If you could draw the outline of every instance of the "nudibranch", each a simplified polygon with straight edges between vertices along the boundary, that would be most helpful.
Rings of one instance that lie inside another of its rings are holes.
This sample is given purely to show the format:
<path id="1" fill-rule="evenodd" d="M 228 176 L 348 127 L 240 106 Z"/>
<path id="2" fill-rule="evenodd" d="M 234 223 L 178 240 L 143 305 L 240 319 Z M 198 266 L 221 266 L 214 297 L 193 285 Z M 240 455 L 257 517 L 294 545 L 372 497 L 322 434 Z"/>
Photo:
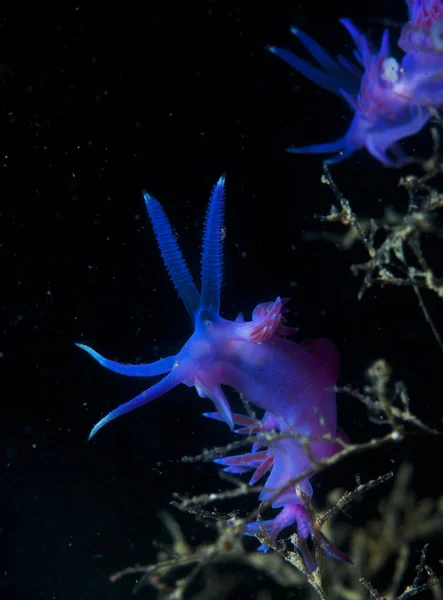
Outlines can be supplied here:
<path id="1" fill-rule="evenodd" d="M 306 153 L 336 153 L 325 163 L 332 164 L 345 160 L 358 150 L 366 148 L 374 158 L 389 166 L 400 166 L 406 163 L 407 157 L 398 142 L 417 133 L 428 123 L 432 115 L 432 110 L 441 107 L 443 100 L 443 0 L 408 0 L 410 21 L 402 29 L 399 45 L 406 53 L 399 63 L 390 53 L 389 34 L 386 29 L 383 35 L 380 50 L 376 52 L 362 32 L 348 19 L 341 19 L 356 45 L 354 53 L 357 65 L 340 56 L 335 60 L 310 36 L 296 28 L 290 29 L 317 62 L 318 66 L 312 65 L 291 52 L 271 45 L 268 49 L 310 80 L 345 100 L 354 114 L 347 133 L 335 141 L 307 146 L 288 148 L 288 152 L 299 154 Z"/>
<path id="2" fill-rule="evenodd" d="M 286 527 L 297 522 L 302 541 L 313 533 L 300 493 L 293 486 L 278 493 L 288 482 L 309 470 L 312 462 L 332 455 L 339 450 L 334 385 L 338 379 L 339 357 L 335 346 L 327 339 L 310 340 L 299 344 L 286 338 L 298 331 L 286 325 L 286 299 L 277 298 L 274 302 L 261 303 L 253 311 L 251 321 L 247 321 L 240 315 L 233 321 L 220 316 L 220 303 L 224 230 L 224 175 L 214 187 L 206 216 L 201 266 L 201 291 L 197 290 L 169 222 L 159 202 L 145 192 L 144 200 L 165 265 L 193 323 L 194 332 L 177 354 L 149 364 L 129 365 L 107 359 L 85 344 L 77 344 L 103 366 L 119 374 L 138 377 L 166 376 L 130 401 L 118 407 L 98 422 L 90 432 L 90 439 L 106 424 L 118 417 L 150 402 L 182 383 L 196 388 L 198 394 L 213 401 L 217 412 L 206 414 L 227 423 L 231 429 L 242 423 L 251 431 L 275 431 L 289 436 L 273 441 L 258 440 L 250 454 L 218 460 L 231 472 L 239 473 L 255 469 L 251 484 L 270 471 L 261 500 L 272 500 L 273 508 L 283 508 L 278 516 L 266 523 L 273 539 Z M 241 415 L 233 414 L 223 386 L 233 388 L 254 405 L 266 411 L 262 422 L 249 420 Z M 336 558 L 349 560 L 323 537 L 323 547 Z M 312 489 L 309 478 L 299 481 L 299 489 L 311 497 Z M 309 452 L 302 443 L 301 438 L 309 441 Z M 255 525 L 250 525 L 248 531 L 252 531 Z"/>

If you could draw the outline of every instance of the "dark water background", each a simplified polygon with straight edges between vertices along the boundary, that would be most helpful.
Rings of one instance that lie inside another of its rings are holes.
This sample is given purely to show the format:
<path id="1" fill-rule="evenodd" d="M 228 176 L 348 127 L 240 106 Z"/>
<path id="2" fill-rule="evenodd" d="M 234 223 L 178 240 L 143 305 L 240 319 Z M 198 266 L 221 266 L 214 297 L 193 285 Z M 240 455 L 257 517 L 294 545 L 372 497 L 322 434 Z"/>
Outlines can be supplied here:
<path id="1" fill-rule="evenodd" d="M 325 230 L 312 215 L 328 213 L 334 196 L 321 181 L 321 158 L 287 155 L 287 145 L 323 142 L 343 135 L 351 115 L 344 102 L 303 79 L 265 50 L 267 43 L 299 49 L 288 28 L 293 24 L 309 32 L 334 54 L 351 54 L 353 45 L 337 18 L 349 16 L 378 42 L 384 26 L 368 16 L 405 20 L 405 8 L 401 1 L 362 3 L 339 1 L 321 8 L 314 2 L 132 2 L 109 4 L 90 2 L 0 9 L 1 88 L 0 182 L 2 267 L 1 290 L 2 322 L 0 344 L 2 373 L 0 557 L 1 598 L 84 600 L 130 597 L 131 580 L 110 585 L 108 575 L 125 566 L 155 559 L 153 540 L 169 541 L 156 512 L 167 507 L 173 492 L 196 493 L 221 489 L 216 465 L 181 464 L 180 458 L 232 439 L 226 427 L 200 417 L 211 406 L 184 385 L 139 411 L 111 423 L 90 444 L 85 441 L 92 426 L 107 412 L 141 392 L 145 382 L 115 375 L 101 368 L 72 344 L 80 340 L 108 356 L 125 362 L 150 361 L 175 352 L 191 333 L 189 319 L 164 270 L 140 195 L 143 187 L 162 202 L 179 236 L 179 242 L 197 278 L 205 207 L 212 187 L 222 172 L 227 172 L 227 232 L 222 314 L 230 318 L 278 295 L 291 297 L 292 322 L 301 327 L 299 337 L 330 337 L 338 346 L 342 359 L 341 383 L 364 384 L 363 373 L 370 361 L 383 355 L 393 367 L 395 378 L 407 382 L 416 411 L 435 426 L 441 425 L 441 352 L 423 318 L 412 290 L 376 288 L 357 301 L 360 280 L 351 274 L 348 265 L 366 258 L 361 248 L 345 253 L 328 242 L 304 240 L 305 232 Z M 319 479 L 319 498 L 331 483 L 352 488 L 357 473 L 365 480 L 399 466 L 403 457 L 417 462 L 415 485 L 419 495 L 441 494 L 440 441 L 420 437 L 372 456 L 353 460 Z M 399 172 L 383 168 L 364 152 L 332 170 L 338 185 L 362 216 L 380 216 L 386 203 L 404 210 L 408 198 L 398 187 Z M 359 405 L 346 398 L 339 398 L 339 422 L 354 440 L 378 433 Z M 195 542 L 213 534 L 189 517 L 175 513 Z M 430 134 L 423 132 L 407 146 L 411 153 L 428 150 Z M 431 294 L 425 300 L 441 332 L 441 306 Z M 429 241 L 428 255 L 438 267 L 439 245 Z M 365 506 L 372 511 L 378 496 L 374 495 Z"/>

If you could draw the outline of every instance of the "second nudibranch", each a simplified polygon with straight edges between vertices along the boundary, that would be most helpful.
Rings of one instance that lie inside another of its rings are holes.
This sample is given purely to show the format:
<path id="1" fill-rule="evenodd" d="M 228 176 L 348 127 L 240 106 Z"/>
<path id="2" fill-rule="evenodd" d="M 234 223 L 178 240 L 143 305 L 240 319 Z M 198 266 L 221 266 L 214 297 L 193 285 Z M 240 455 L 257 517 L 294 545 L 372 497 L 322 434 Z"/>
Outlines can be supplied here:
<path id="1" fill-rule="evenodd" d="M 210 201 L 204 230 L 201 269 L 201 291 L 197 290 L 169 222 L 159 202 L 145 192 L 144 200 L 165 265 L 194 325 L 194 332 L 177 354 L 149 364 L 124 364 L 107 359 L 85 344 L 77 344 L 103 366 L 117 373 L 129 376 L 149 377 L 167 374 L 161 380 L 130 401 L 113 410 L 93 427 L 89 439 L 93 437 L 102 427 L 114 419 L 146 404 L 182 383 L 196 388 L 199 395 L 211 399 L 222 419 L 233 429 L 234 422 L 230 406 L 222 385 L 231 386 L 253 404 L 281 418 L 287 427 L 309 436 L 336 435 L 336 402 L 333 388 L 338 377 L 339 363 L 338 352 L 329 340 L 318 340 L 302 345 L 283 338 L 297 331 L 285 325 L 285 300 L 278 298 L 272 303 L 261 304 L 254 310 L 251 321 L 245 321 L 240 314 L 234 322 L 220 316 L 220 296 L 222 281 L 222 250 L 224 234 L 224 175 L 214 187 Z M 327 442 L 318 442 L 321 456 L 320 446 Z"/>
<path id="2" fill-rule="evenodd" d="M 318 67 L 309 63 L 290 51 L 272 46 L 269 50 L 316 84 L 344 99 L 355 113 L 346 135 L 331 142 L 287 149 L 292 153 L 334 153 L 333 157 L 325 161 L 328 165 L 344 160 L 360 149 L 366 148 L 378 161 L 390 166 L 400 166 L 407 162 L 407 157 L 400 145 L 400 141 L 419 132 L 428 122 L 435 111 L 443 106 L 443 0 L 406 0 L 409 8 L 409 22 L 403 27 L 398 44 L 405 54 L 399 63 L 390 53 L 389 35 L 387 29 L 383 35 L 380 50 L 376 52 L 364 34 L 348 19 L 341 19 L 356 45 L 354 53 L 355 64 L 340 56 L 334 59 L 310 36 L 296 28 L 290 29 L 317 62 Z"/>

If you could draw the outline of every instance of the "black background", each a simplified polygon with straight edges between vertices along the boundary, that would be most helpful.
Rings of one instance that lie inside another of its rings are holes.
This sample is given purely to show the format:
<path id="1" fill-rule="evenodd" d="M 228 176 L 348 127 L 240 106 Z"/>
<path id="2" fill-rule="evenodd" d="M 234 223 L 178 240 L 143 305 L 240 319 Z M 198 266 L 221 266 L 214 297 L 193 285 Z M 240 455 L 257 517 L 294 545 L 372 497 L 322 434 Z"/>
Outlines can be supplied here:
<path id="1" fill-rule="evenodd" d="M 268 43 L 302 52 L 288 29 L 293 24 L 310 33 L 332 53 L 351 56 L 353 45 L 337 18 L 349 16 L 378 42 L 384 25 L 370 16 L 405 22 L 407 9 L 402 2 L 372 2 L 370 8 L 343 1 L 320 7 L 312 2 L 147 2 L 101 5 L 95 2 L 41 6 L 1 13 L 1 157 L 2 336 L 0 343 L 2 373 L 0 553 L 0 589 L 4 598 L 84 599 L 129 597 L 132 581 L 109 584 L 108 576 L 122 567 L 155 559 L 154 539 L 169 541 L 156 512 L 167 507 L 173 492 L 195 493 L 222 489 L 216 465 L 181 464 L 180 458 L 232 439 L 226 427 L 200 417 L 211 405 L 185 386 L 104 428 L 90 444 L 85 442 L 90 429 L 103 415 L 146 388 L 145 382 L 109 373 L 73 345 L 82 340 L 106 356 L 126 362 L 150 361 L 176 352 L 192 331 L 188 317 L 165 271 L 140 197 L 143 188 L 162 202 L 172 222 L 189 265 L 197 278 L 206 200 L 222 171 L 227 173 L 227 229 L 222 315 L 231 318 L 277 296 L 291 296 L 292 323 L 302 327 L 297 339 L 329 336 L 338 346 L 342 359 L 341 383 L 364 384 L 364 370 L 374 358 L 385 357 L 410 390 L 414 409 L 437 428 L 441 424 L 441 353 L 410 289 L 372 289 L 358 302 L 359 279 L 350 274 L 349 265 L 366 258 L 361 248 L 345 253 L 330 243 L 304 240 L 303 233 L 325 229 L 312 215 L 328 212 L 334 196 L 321 181 L 321 156 L 288 156 L 285 147 L 327 141 L 343 135 L 352 117 L 344 102 L 299 76 L 265 49 Z M 418 495 L 441 494 L 441 479 L 433 466 L 441 454 L 440 440 L 419 437 L 398 447 L 385 448 L 374 458 L 360 457 L 319 478 L 319 499 L 332 483 L 352 487 L 357 473 L 364 480 L 399 466 L 403 456 L 418 463 L 415 484 Z M 363 151 L 332 170 L 336 181 L 361 216 L 380 216 L 388 204 L 404 210 L 408 197 L 398 186 L 399 171 L 384 168 Z M 369 423 L 362 408 L 347 398 L 339 397 L 339 422 L 354 441 L 382 432 Z M 405 145 L 411 154 L 430 151 L 429 132 L 425 131 Z M 212 532 L 176 513 L 194 541 L 201 541 Z M 431 295 L 424 298 L 441 332 L 441 304 Z M 428 256 L 436 265 L 440 246 L 429 243 Z M 367 499 L 368 509 L 375 509 L 376 493 Z"/>

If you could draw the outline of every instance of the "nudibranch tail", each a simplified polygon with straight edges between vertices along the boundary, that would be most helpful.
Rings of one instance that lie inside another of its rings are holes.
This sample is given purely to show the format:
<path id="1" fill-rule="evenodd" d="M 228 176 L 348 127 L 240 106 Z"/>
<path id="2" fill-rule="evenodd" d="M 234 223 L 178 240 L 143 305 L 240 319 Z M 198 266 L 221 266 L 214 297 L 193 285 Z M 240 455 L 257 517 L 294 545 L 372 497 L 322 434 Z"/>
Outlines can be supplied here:
<path id="1" fill-rule="evenodd" d="M 223 229 L 224 223 L 224 188 L 225 176 L 222 175 L 214 188 L 210 201 L 207 213 L 204 233 L 201 272 L 201 302 L 200 306 L 201 310 L 207 312 L 210 318 L 219 316 L 221 287 L 223 276 L 223 243 L 224 233 Z"/>
<path id="2" fill-rule="evenodd" d="M 281 509 L 273 518 L 246 524 L 245 535 L 261 534 L 275 544 L 280 534 L 284 529 L 296 526 L 298 537 L 297 545 L 304 558 L 308 570 L 312 572 L 315 567 L 315 561 L 307 545 L 308 538 L 315 538 L 326 553 L 343 562 L 352 564 L 351 559 L 343 552 L 337 548 L 319 531 L 314 532 L 306 506 L 306 500 L 303 496 L 312 496 L 313 491 L 310 483 L 307 479 L 299 482 L 298 486 L 285 486 L 291 478 L 295 478 L 300 470 L 303 471 L 309 468 L 308 452 L 312 452 L 318 458 L 334 454 L 343 447 L 335 442 L 321 449 L 312 445 L 309 451 L 295 443 L 278 435 L 274 438 L 261 436 L 259 430 L 263 432 L 274 430 L 275 434 L 282 433 L 276 416 L 270 413 L 266 413 L 261 423 L 256 419 L 240 415 L 234 415 L 234 421 L 236 425 L 250 424 L 253 431 L 258 433 L 250 453 L 214 459 L 214 462 L 223 466 L 225 472 L 241 475 L 249 471 L 255 470 L 248 484 L 252 486 L 269 473 L 269 477 L 263 487 L 260 497 L 261 501 L 272 502 L 272 509 Z M 267 543 L 262 543 L 258 550 L 266 553 L 270 547 Z M 205 413 L 208 417 L 221 420 L 218 413 Z M 345 442 L 347 438 L 341 431 L 337 431 L 337 436 Z M 241 429 L 235 433 L 244 433 Z M 252 431 L 243 431 L 250 435 Z"/>
<path id="3" fill-rule="evenodd" d="M 181 298 L 193 322 L 200 305 L 200 296 L 195 285 L 185 260 L 179 247 L 174 233 L 167 217 L 162 207 L 159 202 L 144 191 L 143 194 L 146 206 L 162 256 L 163 260 L 171 279 Z"/>

